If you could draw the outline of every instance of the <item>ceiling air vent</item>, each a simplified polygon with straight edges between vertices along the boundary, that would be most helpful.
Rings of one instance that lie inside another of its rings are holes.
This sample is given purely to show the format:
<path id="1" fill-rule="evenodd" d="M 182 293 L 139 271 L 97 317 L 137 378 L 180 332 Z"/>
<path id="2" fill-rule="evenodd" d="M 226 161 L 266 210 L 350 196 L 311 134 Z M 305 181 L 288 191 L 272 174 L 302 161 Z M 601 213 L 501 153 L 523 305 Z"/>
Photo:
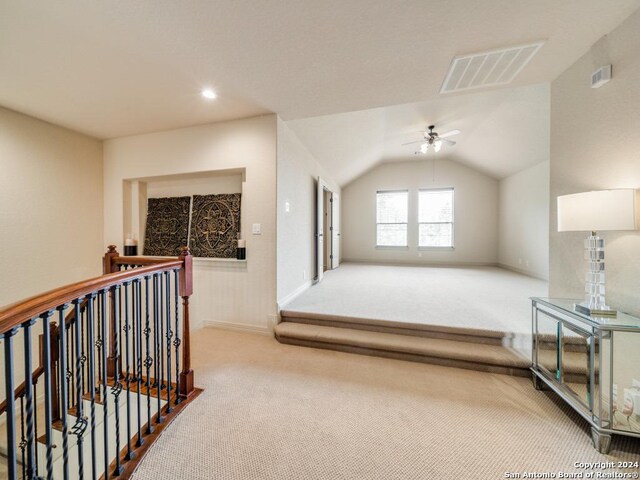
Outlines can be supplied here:
<path id="1" fill-rule="evenodd" d="M 544 41 L 524 45 L 454 57 L 439 93 L 447 93 L 463 91 L 477 88 L 508 84 L 515 78 L 542 46 Z"/>

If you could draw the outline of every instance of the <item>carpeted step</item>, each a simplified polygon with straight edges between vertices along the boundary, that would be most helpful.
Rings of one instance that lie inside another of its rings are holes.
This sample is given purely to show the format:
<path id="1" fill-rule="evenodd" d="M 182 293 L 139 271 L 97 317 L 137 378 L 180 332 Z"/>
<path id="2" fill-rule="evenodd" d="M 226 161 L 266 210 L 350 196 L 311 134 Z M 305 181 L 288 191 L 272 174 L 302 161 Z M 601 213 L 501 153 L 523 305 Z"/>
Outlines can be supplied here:
<path id="1" fill-rule="evenodd" d="M 371 318 L 353 317 L 302 311 L 282 310 L 280 314 L 282 322 L 290 322 L 303 324 L 360 330 L 418 337 L 423 337 L 500 346 L 514 346 L 516 334 L 510 332 L 458 327 L 452 327 L 441 325 L 395 321 Z M 522 343 L 530 343 L 530 338 L 518 340 Z"/>
<path id="2" fill-rule="evenodd" d="M 521 376 L 530 376 L 530 360 L 522 357 L 507 347 L 479 343 L 471 345 L 467 342 L 436 338 L 411 336 L 399 334 L 291 322 L 287 321 L 277 325 L 275 329 L 276 338 L 282 343 L 344 351 L 348 352 L 436 364 L 483 371 Z"/>

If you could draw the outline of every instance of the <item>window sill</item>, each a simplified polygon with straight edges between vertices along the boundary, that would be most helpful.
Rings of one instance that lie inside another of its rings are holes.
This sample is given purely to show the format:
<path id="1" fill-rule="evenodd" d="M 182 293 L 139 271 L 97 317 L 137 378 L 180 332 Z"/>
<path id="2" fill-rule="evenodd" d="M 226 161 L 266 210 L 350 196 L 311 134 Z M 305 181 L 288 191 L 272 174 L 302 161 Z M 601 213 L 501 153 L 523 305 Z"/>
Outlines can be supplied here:
<path id="1" fill-rule="evenodd" d="M 434 251 L 451 250 L 451 251 L 455 250 L 455 247 L 451 246 L 452 247 L 446 246 L 431 246 L 429 247 L 417 247 L 418 251 Z"/>
<path id="2" fill-rule="evenodd" d="M 407 246 L 386 246 L 376 245 L 375 248 L 381 250 L 407 250 L 410 248 Z"/>
<path id="3" fill-rule="evenodd" d="M 198 257 L 194 257 L 193 260 L 194 265 L 199 266 L 216 267 L 214 266 L 229 267 L 240 267 L 238 268 L 246 267 L 247 260 L 240 260 L 233 258 L 220 258 Z"/>

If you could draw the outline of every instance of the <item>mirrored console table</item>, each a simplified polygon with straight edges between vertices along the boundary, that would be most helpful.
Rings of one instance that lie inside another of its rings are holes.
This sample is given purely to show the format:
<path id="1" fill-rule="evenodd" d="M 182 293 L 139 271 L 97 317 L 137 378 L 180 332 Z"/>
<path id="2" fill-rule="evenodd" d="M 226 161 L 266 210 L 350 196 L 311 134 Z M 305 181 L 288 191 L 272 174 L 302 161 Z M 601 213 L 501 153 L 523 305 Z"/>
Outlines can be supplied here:
<path id="1" fill-rule="evenodd" d="M 601 317 L 587 315 L 574 310 L 574 305 L 581 300 L 544 298 L 532 298 L 532 370 L 534 387 L 539 390 L 548 387 L 554 391 L 590 423 L 594 447 L 603 454 L 609 451 L 612 434 L 640 437 L 640 319 L 620 312 L 614 317 Z"/>

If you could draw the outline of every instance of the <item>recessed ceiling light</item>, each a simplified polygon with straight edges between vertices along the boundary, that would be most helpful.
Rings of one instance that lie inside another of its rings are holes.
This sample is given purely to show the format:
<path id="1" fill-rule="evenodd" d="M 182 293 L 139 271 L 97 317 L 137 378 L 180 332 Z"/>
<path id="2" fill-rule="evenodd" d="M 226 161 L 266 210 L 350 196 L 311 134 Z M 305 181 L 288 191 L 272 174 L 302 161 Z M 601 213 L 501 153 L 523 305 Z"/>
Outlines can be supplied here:
<path id="1" fill-rule="evenodd" d="M 204 97 L 208 99 L 215 99 L 217 96 L 215 92 L 211 89 L 203 89 L 201 93 L 203 97 Z"/>

